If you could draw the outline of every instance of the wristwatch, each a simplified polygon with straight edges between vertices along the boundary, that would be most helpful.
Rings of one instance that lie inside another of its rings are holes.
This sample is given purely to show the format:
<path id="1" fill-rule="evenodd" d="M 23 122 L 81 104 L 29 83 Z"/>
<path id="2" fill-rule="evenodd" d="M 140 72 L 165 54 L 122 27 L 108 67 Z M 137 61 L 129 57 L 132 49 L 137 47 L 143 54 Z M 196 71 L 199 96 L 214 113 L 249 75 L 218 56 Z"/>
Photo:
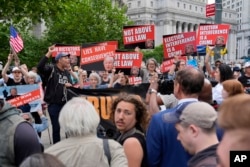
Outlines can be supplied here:
<path id="1" fill-rule="evenodd" d="M 149 94 L 153 93 L 157 93 L 157 90 L 151 88 L 150 90 L 149 88 Z"/>

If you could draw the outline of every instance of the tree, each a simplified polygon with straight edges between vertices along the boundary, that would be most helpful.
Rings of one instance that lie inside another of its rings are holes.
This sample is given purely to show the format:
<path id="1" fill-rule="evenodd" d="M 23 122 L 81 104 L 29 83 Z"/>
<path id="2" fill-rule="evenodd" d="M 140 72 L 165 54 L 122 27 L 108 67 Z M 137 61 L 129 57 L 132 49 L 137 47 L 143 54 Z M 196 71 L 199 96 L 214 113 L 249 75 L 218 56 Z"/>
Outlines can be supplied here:
<path id="1" fill-rule="evenodd" d="M 37 58 L 35 57 L 41 53 L 41 49 L 44 44 L 44 40 L 40 40 L 32 36 L 29 32 L 37 22 L 38 23 L 42 20 L 48 21 L 51 15 L 55 15 L 59 12 L 64 11 L 65 5 L 66 0 L 47 0 L 43 1 L 37 0 L 14 0 L 10 1 L 6 0 L 0 0 L 0 23 L 1 21 L 0 28 L 0 39 L 1 43 L 0 52 L 0 60 L 3 61 L 3 65 L 7 61 L 7 57 L 10 51 L 9 40 L 10 35 L 9 28 L 11 24 L 17 29 L 22 38 L 24 42 L 24 49 L 18 54 L 20 58 L 22 63 L 26 63 L 27 65 L 32 66 L 36 63 Z"/>
<path id="2" fill-rule="evenodd" d="M 122 29 L 123 25 L 131 24 L 125 15 L 126 7 L 119 8 L 116 4 L 112 4 L 110 0 L 81 0 L 83 1 L 73 2 L 67 3 L 65 11 L 57 15 L 53 15 L 48 23 L 48 29 L 47 36 L 50 42 L 53 43 L 76 44 L 80 44 L 88 42 L 94 42 L 112 40 L 118 40 L 121 45 L 122 41 Z"/>
<path id="3" fill-rule="evenodd" d="M 28 27 L 32 27 L 35 24 L 43 19 L 47 22 L 51 15 L 55 15 L 60 12 L 64 10 L 65 7 L 64 4 L 67 0 L 47 0 L 43 1 L 37 0 L 28 0 L 30 1 L 24 0 L 11 0 L 13 1 L 5 0 L 0 0 L 0 20 L 1 20 L 6 24 L 14 24 L 27 23 L 27 22 L 32 23 L 28 25 Z M 25 25 L 27 29 L 27 24 Z"/>
<path id="4" fill-rule="evenodd" d="M 0 19 L 4 19 L 4 24 L 0 25 L 0 40 L 3 41 L 0 50 L 1 54 L 0 59 L 6 62 L 9 51 L 10 53 L 9 40 L 9 26 L 11 22 L 16 27 L 24 42 L 24 49 L 18 54 L 22 63 L 26 63 L 30 67 L 35 65 L 46 51 L 48 46 L 55 43 L 74 44 L 81 44 L 87 42 L 95 42 L 109 40 L 118 40 L 121 45 L 122 41 L 122 29 L 123 25 L 131 24 L 125 15 L 126 7 L 119 8 L 117 5 L 112 6 L 111 0 L 76 0 L 72 1 L 60 0 L 41 1 L 33 0 L 28 1 L 20 0 L 16 1 L 2 1 L 0 8 Z M 41 20 L 41 18 L 45 20 L 48 31 L 43 38 L 38 39 L 31 35 L 29 31 L 33 25 Z"/>
<path id="5" fill-rule="evenodd" d="M 154 58 L 156 59 L 158 63 L 161 63 L 163 60 L 163 45 L 158 45 L 160 46 L 155 47 L 155 49 L 151 50 L 142 50 L 142 51 L 144 55 L 144 59 L 146 60 L 153 57 Z"/>

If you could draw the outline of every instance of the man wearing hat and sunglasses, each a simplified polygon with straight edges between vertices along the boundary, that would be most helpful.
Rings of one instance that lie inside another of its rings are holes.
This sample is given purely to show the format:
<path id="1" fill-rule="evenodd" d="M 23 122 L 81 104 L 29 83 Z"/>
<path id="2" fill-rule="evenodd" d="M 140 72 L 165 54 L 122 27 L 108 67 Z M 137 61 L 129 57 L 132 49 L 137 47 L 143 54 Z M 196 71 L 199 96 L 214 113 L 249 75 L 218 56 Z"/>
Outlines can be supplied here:
<path id="1" fill-rule="evenodd" d="M 50 117 L 52 125 L 52 131 L 53 142 L 54 144 L 59 141 L 60 141 L 60 128 L 58 120 L 60 111 L 63 106 L 66 102 L 67 99 L 66 94 L 66 88 L 72 86 L 72 81 L 70 76 L 71 74 L 69 70 L 67 69 L 70 69 L 70 60 L 69 58 L 70 54 L 64 53 L 59 53 L 55 56 L 55 60 L 56 64 L 52 66 L 46 66 L 46 64 L 51 56 L 53 51 L 54 51 L 54 46 L 50 46 L 47 53 L 40 61 L 37 67 L 40 73 L 44 75 L 44 77 L 47 81 L 47 84 L 45 86 L 45 91 L 44 100 L 48 105 L 48 110 Z"/>

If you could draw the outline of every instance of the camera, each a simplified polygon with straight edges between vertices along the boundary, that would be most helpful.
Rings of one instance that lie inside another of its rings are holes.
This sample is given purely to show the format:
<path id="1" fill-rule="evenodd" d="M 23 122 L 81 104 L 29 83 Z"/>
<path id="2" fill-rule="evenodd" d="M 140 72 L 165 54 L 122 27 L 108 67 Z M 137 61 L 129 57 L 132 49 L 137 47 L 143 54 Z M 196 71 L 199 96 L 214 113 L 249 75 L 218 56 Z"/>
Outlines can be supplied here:
<path id="1" fill-rule="evenodd" d="M 169 79 L 165 79 L 163 78 L 159 80 L 158 83 L 159 87 L 158 85 L 158 92 L 162 94 L 169 94 L 173 93 L 174 87 L 174 81 Z"/>

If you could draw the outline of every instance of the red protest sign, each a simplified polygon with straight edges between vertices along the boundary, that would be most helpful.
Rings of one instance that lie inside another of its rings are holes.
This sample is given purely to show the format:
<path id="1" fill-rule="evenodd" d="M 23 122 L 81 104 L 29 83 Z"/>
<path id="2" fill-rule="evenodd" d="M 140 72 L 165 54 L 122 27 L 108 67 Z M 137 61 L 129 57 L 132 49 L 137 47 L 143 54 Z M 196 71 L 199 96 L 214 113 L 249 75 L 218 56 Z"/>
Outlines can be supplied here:
<path id="1" fill-rule="evenodd" d="M 228 38 L 229 31 L 230 25 L 224 24 L 202 24 L 204 25 L 200 25 L 198 29 L 197 40 L 197 45 L 218 45 L 225 46 Z"/>
<path id="2" fill-rule="evenodd" d="M 124 47 L 127 49 L 133 49 L 138 46 L 139 48 L 144 49 L 153 49 L 154 47 L 155 32 L 155 28 L 154 25 L 137 25 L 135 26 L 124 26 L 123 29 L 123 39 Z"/>
<path id="3" fill-rule="evenodd" d="M 164 56 L 165 60 L 166 58 L 170 58 L 176 56 L 191 55 L 196 52 L 196 32 L 186 32 L 182 33 L 168 35 L 164 35 L 163 38 L 163 42 Z"/>
<path id="4" fill-rule="evenodd" d="M 99 45 L 104 45 L 104 46 L 108 45 L 112 45 L 116 46 L 116 49 L 118 49 L 118 41 L 104 41 L 106 42 L 95 43 Z"/>
<path id="5" fill-rule="evenodd" d="M 113 64 L 111 68 L 111 69 L 105 69 L 104 63 L 105 64 L 104 60 L 107 58 L 108 59 L 110 58 L 112 62 L 113 63 L 114 63 L 113 56 L 114 58 L 115 51 L 117 47 L 116 45 L 104 45 L 96 44 L 92 44 L 90 45 L 82 46 L 81 51 L 81 59 L 80 63 L 83 69 L 88 70 L 95 70 L 99 71 L 101 70 L 105 70 L 109 71 L 113 68 Z"/>
<path id="6" fill-rule="evenodd" d="M 54 57 L 59 53 L 61 52 L 71 54 L 69 55 L 73 55 L 80 56 L 81 52 L 80 54 L 80 46 L 76 46 L 68 45 L 69 46 L 63 45 L 56 45 L 52 54 L 52 57 Z"/>
<path id="7" fill-rule="evenodd" d="M 170 59 L 163 61 L 161 65 L 161 72 L 164 73 L 169 71 L 174 61 L 174 59 Z"/>
<path id="8" fill-rule="evenodd" d="M 143 83 L 142 82 L 142 78 L 140 77 L 131 76 L 130 78 L 129 76 L 129 84 L 131 85 L 135 85 Z"/>
<path id="9" fill-rule="evenodd" d="M 140 68 L 142 60 L 143 55 L 142 54 L 141 52 L 122 52 L 116 51 L 115 54 L 114 58 L 115 58 L 114 66 L 117 68 L 130 68 L 134 66 L 138 67 Z"/>
<path id="10" fill-rule="evenodd" d="M 206 7 L 206 17 L 214 16 L 215 14 L 215 3 L 211 4 L 207 4 Z"/>

